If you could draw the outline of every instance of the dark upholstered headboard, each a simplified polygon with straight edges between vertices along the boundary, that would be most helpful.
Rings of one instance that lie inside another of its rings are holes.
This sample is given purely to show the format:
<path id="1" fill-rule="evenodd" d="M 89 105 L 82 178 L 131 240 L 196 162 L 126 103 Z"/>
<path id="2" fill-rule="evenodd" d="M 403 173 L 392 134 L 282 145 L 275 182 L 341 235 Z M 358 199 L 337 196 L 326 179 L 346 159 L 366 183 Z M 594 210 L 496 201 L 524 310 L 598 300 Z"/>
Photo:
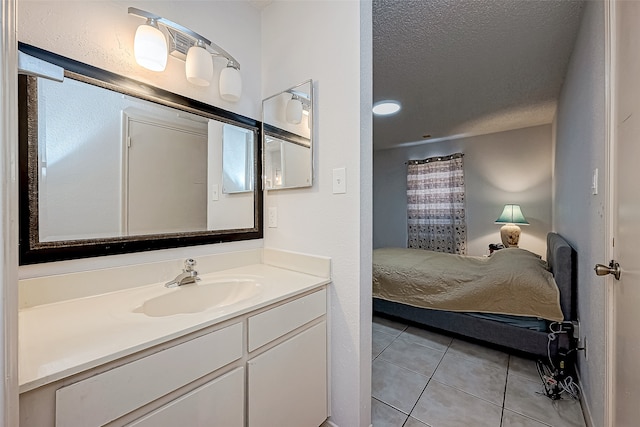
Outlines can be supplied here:
<path id="1" fill-rule="evenodd" d="M 566 240 L 556 233 L 550 232 L 547 236 L 547 260 L 560 292 L 560 302 L 563 313 L 566 320 L 576 320 L 576 284 L 577 280 L 576 263 L 576 253 Z"/>

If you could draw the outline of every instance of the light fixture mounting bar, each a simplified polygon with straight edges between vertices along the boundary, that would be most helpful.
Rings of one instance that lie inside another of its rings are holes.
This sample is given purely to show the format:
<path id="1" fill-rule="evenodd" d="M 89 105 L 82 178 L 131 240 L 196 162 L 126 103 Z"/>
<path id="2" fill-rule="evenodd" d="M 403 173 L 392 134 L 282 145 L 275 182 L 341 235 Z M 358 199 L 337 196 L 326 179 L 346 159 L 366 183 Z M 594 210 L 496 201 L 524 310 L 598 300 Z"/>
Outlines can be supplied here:
<path id="1" fill-rule="evenodd" d="M 303 107 L 303 109 L 309 111 L 311 107 L 310 99 L 310 95 L 306 93 L 294 90 L 295 89 L 291 89 L 284 92 L 289 93 L 292 95 L 292 99 L 299 99 Z"/>
<path id="2" fill-rule="evenodd" d="M 194 31 L 170 20 L 149 12 L 133 7 L 128 7 L 128 13 L 137 16 L 148 19 L 155 20 L 157 23 L 186 35 L 194 40 L 194 44 L 200 41 L 202 41 L 206 50 L 210 53 L 216 56 L 222 56 L 233 64 L 229 64 L 240 71 L 240 63 L 235 58 L 222 48 L 205 37 Z"/>
<path id="3" fill-rule="evenodd" d="M 300 98 L 302 98 L 306 100 L 310 100 L 310 95 L 306 93 L 291 89 L 287 91 L 287 92 Z"/>

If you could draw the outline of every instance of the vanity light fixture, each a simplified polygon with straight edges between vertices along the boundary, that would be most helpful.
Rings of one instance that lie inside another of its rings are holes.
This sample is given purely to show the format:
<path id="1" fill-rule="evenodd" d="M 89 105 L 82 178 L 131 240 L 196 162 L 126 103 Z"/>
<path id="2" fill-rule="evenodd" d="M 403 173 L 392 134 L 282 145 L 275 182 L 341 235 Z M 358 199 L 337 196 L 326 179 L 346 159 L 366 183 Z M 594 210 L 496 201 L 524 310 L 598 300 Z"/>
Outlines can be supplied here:
<path id="1" fill-rule="evenodd" d="M 291 124 L 301 124 L 303 114 L 308 116 L 311 107 L 310 102 L 308 95 L 298 91 L 291 90 L 291 99 L 287 102 L 286 109 L 285 113 L 286 121 Z"/>
<path id="2" fill-rule="evenodd" d="M 209 86 L 213 73 L 213 62 L 211 56 L 207 51 L 202 40 L 198 40 L 194 45 L 190 47 L 187 53 L 185 66 L 186 78 L 191 83 L 200 86 Z"/>
<path id="3" fill-rule="evenodd" d="M 298 124 L 301 122 L 303 109 L 301 100 L 294 94 L 291 99 L 287 102 L 286 111 L 286 122 L 293 124 Z"/>
<path id="4" fill-rule="evenodd" d="M 134 55 L 137 63 L 146 68 L 153 71 L 164 71 L 167 61 L 168 50 L 166 40 L 155 19 L 149 18 L 145 24 L 139 26 L 136 32 L 134 40 Z"/>
<path id="5" fill-rule="evenodd" d="M 381 101 L 373 105 L 373 113 L 376 115 L 382 115 L 382 116 L 394 114 L 400 111 L 401 107 L 400 103 L 398 101 L 388 100 L 384 100 L 386 101 Z"/>
<path id="6" fill-rule="evenodd" d="M 168 53 L 175 57 L 185 61 L 185 71 L 187 80 L 192 84 L 205 87 L 209 85 L 213 75 L 213 56 L 227 58 L 227 67 L 220 71 L 219 86 L 219 91 L 221 98 L 228 101 L 235 102 L 240 99 L 242 91 L 242 82 L 239 62 L 221 47 L 195 32 L 167 19 L 137 8 L 129 7 L 127 13 L 147 19 L 146 23 L 138 27 L 134 42 L 134 52 L 137 63 L 143 67 L 153 71 L 163 71 L 166 66 Z"/>
<path id="7" fill-rule="evenodd" d="M 239 65 L 236 67 L 234 60 L 229 60 L 227 66 L 221 71 L 219 79 L 219 88 L 221 97 L 226 100 L 235 102 L 239 100 L 242 89 L 242 81 L 239 69 Z"/>

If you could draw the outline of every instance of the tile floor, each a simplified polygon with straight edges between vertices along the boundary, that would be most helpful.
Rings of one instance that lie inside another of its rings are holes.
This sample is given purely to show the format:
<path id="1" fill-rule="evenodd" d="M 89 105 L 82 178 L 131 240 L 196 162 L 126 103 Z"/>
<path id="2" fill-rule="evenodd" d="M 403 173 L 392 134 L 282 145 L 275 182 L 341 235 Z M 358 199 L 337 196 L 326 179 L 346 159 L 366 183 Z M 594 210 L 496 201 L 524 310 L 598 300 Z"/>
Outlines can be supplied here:
<path id="1" fill-rule="evenodd" d="M 553 401 L 540 394 L 542 387 L 534 362 L 529 360 L 475 344 L 379 317 L 374 316 L 373 322 L 372 367 L 372 421 L 374 427 L 458 427 L 462 426 L 487 427 L 585 427 L 580 402 L 573 400 Z"/>

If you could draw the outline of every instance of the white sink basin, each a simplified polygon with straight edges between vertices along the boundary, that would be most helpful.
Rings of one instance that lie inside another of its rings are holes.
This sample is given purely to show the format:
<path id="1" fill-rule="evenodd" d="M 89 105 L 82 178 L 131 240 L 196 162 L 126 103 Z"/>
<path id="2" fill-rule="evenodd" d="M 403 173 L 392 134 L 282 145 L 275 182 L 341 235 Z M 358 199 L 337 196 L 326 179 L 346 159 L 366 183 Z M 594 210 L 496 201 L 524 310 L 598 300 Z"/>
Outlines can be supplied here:
<path id="1" fill-rule="evenodd" d="M 142 313 L 151 317 L 160 317 L 181 314 L 199 313 L 209 309 L 226 307 L 249 299 L 259 294 L 261 290 L 261 285 L 253 279 L 223 279 L 202 280 L 194 284 L 185 285 L 172 289 L 169 293 L 147 300 L 133 311 L 137 313 Z"/>

